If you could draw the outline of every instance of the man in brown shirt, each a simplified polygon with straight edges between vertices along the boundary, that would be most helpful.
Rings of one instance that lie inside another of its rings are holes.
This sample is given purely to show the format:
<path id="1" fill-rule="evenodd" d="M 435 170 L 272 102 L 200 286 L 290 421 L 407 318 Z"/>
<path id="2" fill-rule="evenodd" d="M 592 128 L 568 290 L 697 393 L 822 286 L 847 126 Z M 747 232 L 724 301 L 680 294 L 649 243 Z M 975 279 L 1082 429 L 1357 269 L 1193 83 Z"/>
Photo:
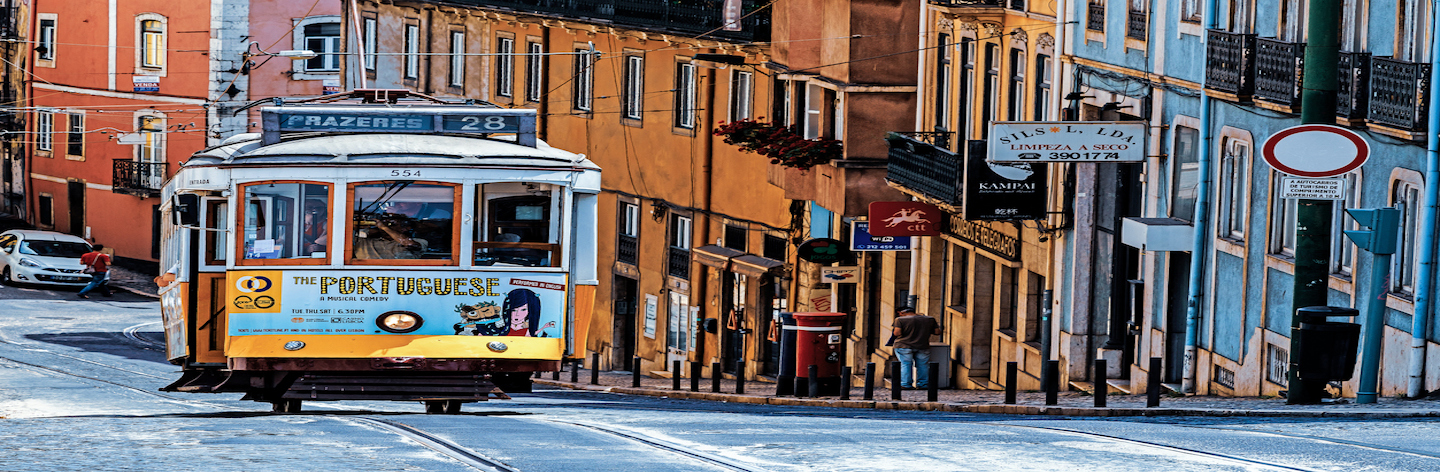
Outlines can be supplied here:
<path id="1" fill-rule="evenodd" d="M 901 364 L 901 388 L 910 389 L 924 389 L 929 387 L 930 335 L 941 335 L 941 327 L 933 317 L 917 314 L 912 307 L 901 307 L 896 310 L 899 316 L 895 319 L 893 329 L 895 353 Z M 915 379 L 912 383 L 912 367 L 915 371 Z"/>

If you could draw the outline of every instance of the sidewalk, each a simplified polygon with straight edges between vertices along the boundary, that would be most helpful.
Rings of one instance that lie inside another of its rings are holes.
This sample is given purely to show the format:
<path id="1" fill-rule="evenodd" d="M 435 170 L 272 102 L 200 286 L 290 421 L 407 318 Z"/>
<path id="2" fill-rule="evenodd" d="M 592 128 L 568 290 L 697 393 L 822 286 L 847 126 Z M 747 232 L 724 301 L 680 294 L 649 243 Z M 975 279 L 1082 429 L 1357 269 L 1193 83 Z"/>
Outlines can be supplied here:
<path id="1" fill-rule="evenodd" d="M 113 289 L 122 290 L 150 298 L 159 299 L 153 277 L 138 273 L 113 265 L 109 267 L 109 280 L 108 285 Z"/>
<path id="2" fill-rule="evenodd" d="M 1440 400 L 1429 398 L 1414 400 L 1381 398 L 1377 404 L 1357 405 L 1351 399 L 1319 405 L 1287 405 L 1283 398 L 1196 396 L 1162 396 L 1160 408 L 1146 408 L 1146 395 L 1111 394 L 1106 398 L 1107 408 L 1094 407 L 1094 396 L 1084 392 L 1060 392 L 1056 406 L 1045 406 L 1043 392 L 1018 392 L 1016 405 L 1005 405 L 1003 391 L 940 389 L 935 402 L 926 402 L 927 391 L 921 390 L 902 390 L 902 401 L 891 400 L 891 390 L 876 385 L 873 401 L 862 400 L 863 387 L 851 387 L 849 400 L 839 400 L 838 396 L 816 398 L 776 397 L 774 382 L 745 381 L 745 395 L 735 394 L 735 381 L 722 379 L 720 393 L 712 393 L 712 378 L 700 379 L 698 392 L 690 392 L 690 378 L 681 378 L 681 390 L 674 390 L 672 379 L 642 375 L 640 388 L 633 388 L 631 373 L 622 371 L 600 372 L 598 385 L 590 385 L 591 370 L 581 368 L 578 373 L 578 382 L 570 383 L 570 370 L 562 372 L 558 381 L 553 379 L 553 373 L 543 373 L 534 383 L 572 389 L 673 398 L 739 403 L 846 408 L 857 408 L 999 414 L 1109 417 L 1130 416 L 1303 417 L 1352 418 L 1391 418 L 1440 417 Z"/>

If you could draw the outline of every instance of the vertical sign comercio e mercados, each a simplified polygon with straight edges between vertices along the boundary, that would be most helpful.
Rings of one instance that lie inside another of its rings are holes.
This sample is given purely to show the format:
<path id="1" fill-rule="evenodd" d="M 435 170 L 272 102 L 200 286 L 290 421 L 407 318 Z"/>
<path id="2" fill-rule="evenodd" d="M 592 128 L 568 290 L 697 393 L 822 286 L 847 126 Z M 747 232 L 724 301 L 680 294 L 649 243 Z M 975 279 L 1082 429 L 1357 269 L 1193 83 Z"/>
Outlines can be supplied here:
<path id="1" fill-rule="evenodd" d="M 389 334 L 376 324 L 380 317 L 400 310 L 421 318 L 419 326 L 402 334 L 425 335 L 462 335 L 563 337 L 567 302 L 566 275 L 557 273 L 424 271 L 366 272 L 322 270 L 231 271 L 227 274 L 228 334 L 232 336 L 287 334 L 336 335 Z"/>
<path id="2" fill-rule="evenodd" d="M 944 215 L 935 205 L 911 201 L 899 202 L 871 202 L 868 207 L 869 233 L 873 236 L 933 236 L 939 234 L 939 225 Z"/>
<path id="3" fill-rule="evenodd" d="M 985 142 L 972 140 L 965 175 L 964 218 L 968 220 L 1002 221 L 1046 219 L 1048 209 L 1048 164 L 1043 162 L 987 162 L 985 158 Z"/>
<path id="4" fill-rule="evenodd" d="M 1146 122 L 994 122 L 991 129 L 989 161 L 996 162 L 1145 162 Z"/>

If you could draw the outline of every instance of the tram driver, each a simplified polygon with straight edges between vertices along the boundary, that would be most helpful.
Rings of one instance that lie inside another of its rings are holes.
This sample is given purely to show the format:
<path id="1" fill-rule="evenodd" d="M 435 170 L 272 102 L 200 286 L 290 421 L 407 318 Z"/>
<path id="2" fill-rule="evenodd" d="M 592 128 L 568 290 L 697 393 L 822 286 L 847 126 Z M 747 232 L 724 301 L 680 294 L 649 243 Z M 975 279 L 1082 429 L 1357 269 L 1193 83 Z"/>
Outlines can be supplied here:
<path id="1" fill-rule="evenodd" d="M 390 203 L 372 227 L 358 230 L 354 240 L 355 258 L 360 259 L 419 259 L 429 246 L 428 240 L 416 237 L 416 222 L 424 204 L 420 202 L 406 201 L 399 201 Z"/>

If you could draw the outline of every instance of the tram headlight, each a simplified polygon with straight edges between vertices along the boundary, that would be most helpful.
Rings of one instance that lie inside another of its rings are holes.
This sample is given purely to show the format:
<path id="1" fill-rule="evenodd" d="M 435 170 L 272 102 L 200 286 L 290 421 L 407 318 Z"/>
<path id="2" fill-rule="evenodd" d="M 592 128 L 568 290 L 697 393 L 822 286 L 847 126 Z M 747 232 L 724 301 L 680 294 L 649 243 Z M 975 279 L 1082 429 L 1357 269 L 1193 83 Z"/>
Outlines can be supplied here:
<path id="1" fill-rule="evenodd" d="M 407 333 L 412 332 L 420 328 L 423 324 L 423 318 L 419 315 L 413 312 L 396 310 L 384 313 L 377 318 L 376 322 L 377 326 L 386 331 L 393 333 Z"/>

